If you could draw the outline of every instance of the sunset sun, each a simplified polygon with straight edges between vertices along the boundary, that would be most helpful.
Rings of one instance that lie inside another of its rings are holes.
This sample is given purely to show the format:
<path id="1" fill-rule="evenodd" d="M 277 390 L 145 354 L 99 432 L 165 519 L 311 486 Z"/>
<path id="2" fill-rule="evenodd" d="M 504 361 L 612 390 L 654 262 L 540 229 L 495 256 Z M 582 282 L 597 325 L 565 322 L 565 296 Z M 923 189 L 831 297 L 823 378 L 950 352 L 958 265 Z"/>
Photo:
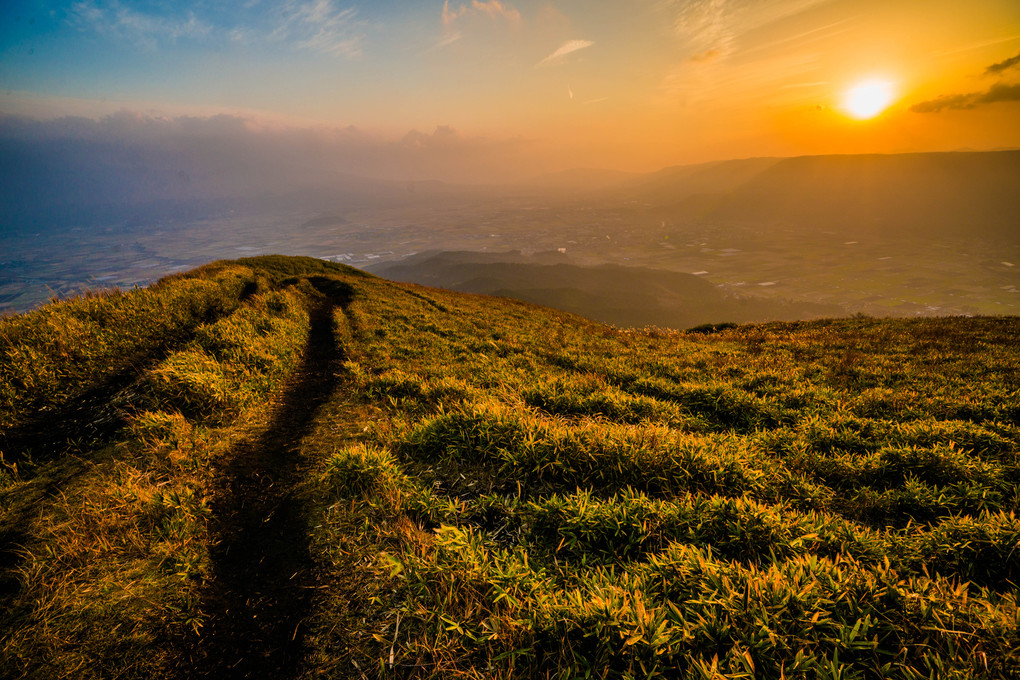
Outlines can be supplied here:
<path id="1" fill-rule="evenodd" d="M 892 101 L 894 96 L 892 83 L 883 80 L 871 79 L 856 83 L 844 93 L 842 105 L 845 111 L 853 117 L 862 120 L 875 117 L 887 108 Z"/>

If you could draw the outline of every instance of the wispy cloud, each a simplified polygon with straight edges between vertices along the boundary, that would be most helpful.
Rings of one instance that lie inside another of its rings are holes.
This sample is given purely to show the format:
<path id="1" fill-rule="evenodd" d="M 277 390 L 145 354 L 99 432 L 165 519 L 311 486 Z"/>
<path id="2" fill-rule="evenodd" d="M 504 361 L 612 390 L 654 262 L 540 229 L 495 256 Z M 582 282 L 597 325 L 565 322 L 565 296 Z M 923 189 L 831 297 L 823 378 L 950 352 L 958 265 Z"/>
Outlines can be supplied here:
<path id="1" fill-rule="evenodd" d="M 249 44 L 254 42 L 258 39 L 256 33 L 248 28 L 239 26 L 228 30 L 227 36 L 231 42 L 242 44 Z"/>
<path id="2" fill-rule="evenodd" d="M 912 106 L 910 110 L 917 113 L 937 113 L 948 110 L 967 110 L 976 108 L 982 105 L 1005 102 L 1015 102 L 1020 101 L 1020 84 L 1009 84 L 1000 82 L 993 85 L 986 91 L 973 93 L 946 95 Z"/>
<path id="3" fill-rule="evenodd" d="M 463 33 L 459 31 L 449 31 L 445 36 L 425 52 L 432 52 L 446 47 L 455 43 L 463 38 Z"/>
<path id="4" fill-rule="evenodd" d="M 174 43 L 183 38 L 205 38 L 212 30 L 210 25 L 198 19 L 192 12 L 188 12 L 186 18 L 164 17 L 144 13 L 122 5 L 115 1 L 104 6 L 100 6 L 90 0 L 83 0 L 72 5 L 69 11 L 69 19 L 80 28 L 131 42 L 147 49 L 154 49 L 161 43 Z"/>
<path id="5" fill-rule="evenodd" d="M 296 47 L 340 57 L 355 58 L 362 56 L 362 48 L 365 36 L 361 32 L 364 24 L 357 20 L 357 9 L 352 7 L 340 9 L 333 0 L 310 0 L 306 2 L 289 2 L 283 9 L 280 22 L 271 35 L 272 39 L 293 41 Z"/>
<path id="6" fill-rule="evenodd" d="M 594 45 L 594 41 L 582 40 L 569 40 L 563 44 L 555 51 L 537 64 L 536 67 L 540 67 L 554 64 L 562 62 L 568 55 Z"/>
<path id="7" fill-rule="evenodd" d="M 521 16 L 518 10 L 497 0 L 491 0 L 484 2 L 473 0 L 470 5 L 462 4 L 457 8 L 451 8 L 449 0 L 445 0 L 442 13 L 443 24 L 448 27 L 462 17 L 470 15 L 486 15 L 494 20 L 501 19 L 514 26 L 521 25 Z"/>
<path id="8" fill-rule="evenodd" d="M 1020 65 L 1020 54 L 1017 55 L 1000 62 L 990 65 L 985 72 L 986 75 L 992 75 L 1001 73 L 1016 66 Z"/>
<path id="9" fill-rule="evenodd" d="M 679 38 L 689 46 L 693 54 L 692 58 L 712 52 L 714 58 L 727 55 L 735 50 L 740 36 L 750 30 L 802 12 L 827 0 L 775 0 L 768 2 L 757 0 L 667 0 L 667 6 L 671 12 L 675 31 Z"/>
<path id="10" fill-rule="evenodd" d="M 809 45 L 831 40 L 835 37 L 851 30 L 854 23 L 854 18 L 846 18 L 791 35 L 785 35 L 780 38 L 753 46 L 742 50 L 742 56 L 758 53 L 772 51 L 782 48 L 797 50 L 803 50 Z"/>
<path id="11" fill-rule="evenodd" d="M 1020 34 L 1013 34 L 1015 35 L 1003 36 L 984 40 L 964 45 L 950 50 L 937 52 L 932 55 L 934 57 L 943 57 L 956 55 L 981 49 L 996 45 L 1014 41 L 1020 38 Z"/>
<path id="12" fill-rule="evenodd" d="M 781 89 L 786 89 L 809 88 L 818 87 L 829 84 L 827 81 L 817 81 L 814 82 L 789 83 L 781 86 Z"/>
<path id="13" fill-rule="evenodd" d="M 359 21 L 355 7 L 339 7 L 336 0 L 290 0 L 264 12 L 243 15 L 234 21 L 214 25 L 199 18 L 195 12 L 209 7 L 199 2 L 182 14 L 173 4 L 162 5 L 173 9 L 161 14 L 143 12 L 115 1 L 101 4 L 95 0 L 80 0 L 71 6 L 68 13 L 69 21 L 81 29 L 130 42 L 146 49 L 153 49 L 185 39 L 217 38 L 240 44 L 276 43 L 284 42 L 294 49 L 307 50 L 340 57 L 356 58 L 362 55 L 364 21 Z M 244 9 L 254 10 L 252 3 L 246 3 Z"/>
<path id="14" fill-rule="evenodd" d="M 659 88 L 673 101 L 688 106 L 708 104 L 721 96 L 740 98 L 749 101 L 772 95 L 785 86 L 798 83 L 815 84 L 818 55 L 810 52 L 784 54 L 738 63 L 723 63 L 722 55 L 710 62 L 692 67 L 689 62 L 684 62 L 665 75 Z M 805 91 L 810 91 L 807 85 L 803 85 Z"/>
<path id="15" fill-rule="evenodd" d="M 466 30 L 470 35 L 471 31 L 467 26 L 473 21 L 507 26 L 513 29 L 518 29 L 522 22 L 521 14 L 513 7 L 496 0 L 485 1 L 471 0 L 470 4 L 461 4 L 457 6 L 451 6 L 449 0 L 444 0 L 441 16 L 443 28 L 442 37 L 431 47 L 425 52 L 433 52 L 449 46 L 464 38 Z"/>
<path id="16" fill-rule="evenodd" d="M 801 31 L 772 30 L 770 40 L 752 39 L 749 34 L 780 21 L 803 13 L 830 0 L 662 0 L 660 7 L 666 10 L 684 58 L 676 62 L 662 77 L 660 89 L 671 101 L 691 105 L 709 102 L 723 92 L 756 97 L 766 90 L 771 92 L 793 81 L 812 82 L 817 79 L 818 55 L 826 50 L 819 44 L 840 33 L 850 29 L 855 19 L 850 17 Z"/>

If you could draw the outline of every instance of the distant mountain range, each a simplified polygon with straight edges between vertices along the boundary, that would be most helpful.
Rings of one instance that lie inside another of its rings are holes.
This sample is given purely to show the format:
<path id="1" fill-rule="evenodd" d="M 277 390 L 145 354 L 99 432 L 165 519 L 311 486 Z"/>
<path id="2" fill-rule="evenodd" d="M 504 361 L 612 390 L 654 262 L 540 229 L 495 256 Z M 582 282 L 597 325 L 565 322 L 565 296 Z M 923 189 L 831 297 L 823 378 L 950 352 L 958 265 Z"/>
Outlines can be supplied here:
<path id="1" fill-rule="evenodd" d="M 883 233 L 893 229 L 900 234 L 1008 238 L 1015 241 L 1020 235 L 1020 150 L 988 152 L 958 152 L 876 155 L 838 155 L 748 159 L 670 168 L 623 183 L 617 189 L 617 197 L 643 201 L 667 218 L 709 220 L 730 225 L 782 225 L 809 230 L 837 228 L 851 235 Z"/>

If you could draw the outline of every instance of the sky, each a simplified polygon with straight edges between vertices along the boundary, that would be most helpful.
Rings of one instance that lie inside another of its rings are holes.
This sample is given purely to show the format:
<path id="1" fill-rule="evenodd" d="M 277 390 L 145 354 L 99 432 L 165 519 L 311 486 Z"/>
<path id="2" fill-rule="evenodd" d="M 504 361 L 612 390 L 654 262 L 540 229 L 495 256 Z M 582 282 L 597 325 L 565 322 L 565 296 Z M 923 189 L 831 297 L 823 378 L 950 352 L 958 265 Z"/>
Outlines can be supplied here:
<path id="1" fill-rule="evenodd" d="M 299 0 L 281 1 L 129 0 L 4 0 L 0 20 L 0 133 L 173 140 L 243 139 L 270 146 L 300 145 L 311 153 L 339 158 L 336 169 L 373 176 L 493 182 L 578 167 L 644 172 L 670 166 L 732 158 L 837 153 L 883 153 L 1020 147 L 1020 3 L 1016 0 Z M 858 118 L 844 99 L 855 86 L 878 82 L 890 101 L 871 117 Z"/>

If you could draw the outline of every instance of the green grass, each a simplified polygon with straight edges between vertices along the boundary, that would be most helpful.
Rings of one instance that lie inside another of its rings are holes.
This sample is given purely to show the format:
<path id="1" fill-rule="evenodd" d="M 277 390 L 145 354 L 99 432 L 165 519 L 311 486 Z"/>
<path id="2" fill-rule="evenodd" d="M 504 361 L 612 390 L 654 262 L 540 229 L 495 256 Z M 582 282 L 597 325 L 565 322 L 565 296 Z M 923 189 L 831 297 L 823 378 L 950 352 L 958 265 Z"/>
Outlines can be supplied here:
<path id="1" fill-rule="evenodd" d="M 261 404 L 297 364 L 308 329 L 307 297 L 293 287 L 248 295 L 233 302 L 234 311 L 191 316 L 197 323 L 186 334 L 192 338 L 140 373 L 132 382 L 112 396 L 126 424 L 114 441 L 87 452 L 69 447 L 65 458 L 24 471 L 25 461 L 18 451 L 4 451 L 23 466 L 9 465 L 0 517 L 5 530 L 21 535 L 15 577 L 19 585 L 5 602 L 9 615 L 4 632 L 0 668 L 11 677 L 105 677 L 117 672 L 141 677 L 163 673 L 176 664 L 166 645 L 202 628 L 205 619 L 198 591 L 208 571 L 211 467 L 246 430 L 256 427 L 266 408 Z M 199 272 L 200 280 L 233 295 L 237 270 L 256 281 L 254 270 L 213 266 Z M 190 279 L 180 279 L 148 290 L 132 292 L 133 297 L 162 296 L 164 286 L 189 285 Z M 40 487 L 60 485 L 57 499 L 38 497 Z M 56 365 L 63 355 L 40 355 L 38 365 Z M 60 305 L 44 318 L 55 318 L 76 301 Z M 37 325 L 37 332 L 49 338 L 53 325 Z M 142 330 L 120 342 L 152 335 Z M 121 297 L 109 296 L 110 304 L 119 305 Z M 143 299 L 135 307 L 151 303 Z"/>
<path id="2" fill-rule="evenodd" d="M 221 267 L 211 276 L 170 278 L 149 289 L 135 290 L 128 293 L 112 292 L 54 303 L 28 314 L 0 319 L 0 426 L 7 430 L 17 426 L 34 413 L 58 407 L 144 358 L 185 340 L 197 326 L 236 309 L 242 295 L 256 285 L 254 272 L 244 266 Z"/>
<path id="3" fill-rule="evenodd" d="M 340 375 L 338 386 L 293 444 L 300 479 L 289 481 L 288 496 L 301 499 L 316 583 L 311 611 L 293 635 L 301 650 L 294 677 L 843 678 L 1018 677 L 1020 650 L 1016 594 L 1020 570 L 1020 352 L 1020 319 L 1008 317 L 897 320 L 860 318 L 674 331 L 615 329 L 522 303 L 399 285 L 316 260 L 272 257 L 217 263 L 149 290 L 59 305 L 5 321 L 11 356 L 33 356 L 50 386 L 36 396 L 21 385 L 7 401 L 8 423 L 29 423 L 41 408 L 57 408 L 123 368 L 103 356 L 153 357 L 136 377 L 110 397 L 127 425 L 108 441 L 67 448 L 63 459 L 43 463 L 7 450 L 1 528 L 19 536 L 2 653 L 7 674 L 181 678 L 182 639 L 201 646 L 210 624 L 202 600 L 210 575 L 210 497 L 216 466 L 238 440 L 255 438 L 267 425 L 271 402 L 299 365 L 312 309 L 331 290 Z M 138 329 L 121 339 L 63 320 L 76 303 L 91 308 L 146 310 L 145 296 L 169 295 L 175 286 L 217 287 L 213 309 L 174 316 L 176 332 Z M 72 378 L 66 357 L 80 355 L 95 365 Z"/>

